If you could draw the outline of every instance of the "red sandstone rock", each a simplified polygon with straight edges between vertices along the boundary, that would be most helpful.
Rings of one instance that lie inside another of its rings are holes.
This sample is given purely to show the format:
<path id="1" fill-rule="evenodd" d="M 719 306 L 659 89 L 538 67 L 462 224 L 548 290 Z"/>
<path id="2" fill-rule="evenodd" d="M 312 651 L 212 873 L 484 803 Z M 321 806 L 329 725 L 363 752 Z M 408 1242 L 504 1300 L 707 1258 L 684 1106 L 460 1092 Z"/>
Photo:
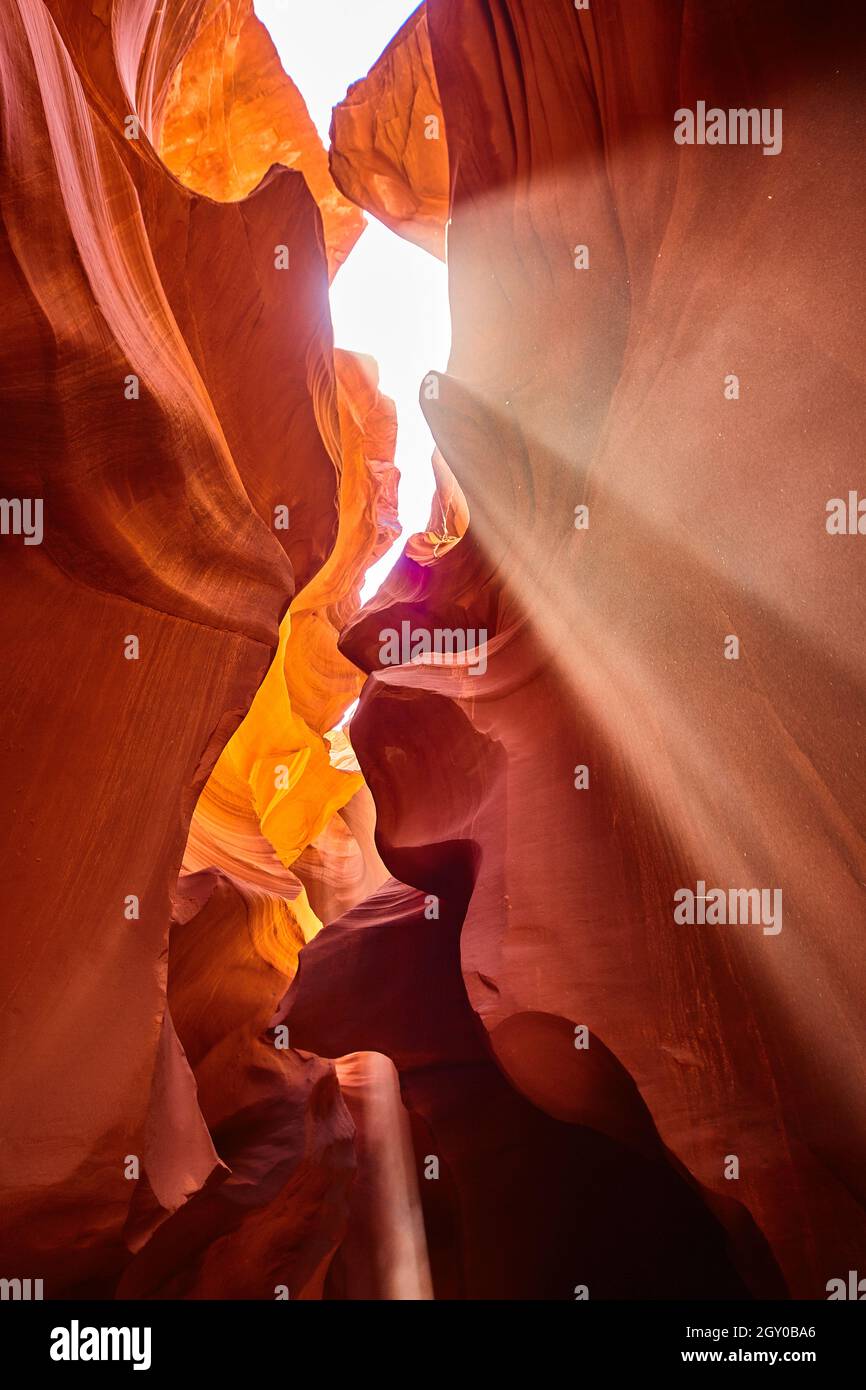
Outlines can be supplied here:
<path id="1" fill-rule="evenodd" d="M 292 565 L 306 579 L 329 551 L 335 532 L 336 469 L 318 433 L 307 371 L 316 350 L 330 362 L 325 263 L 316 208 L 300 175 L 281 172 L 242 206 L 220 207 L 180 187 L 149 147 L 144 107 L 139 140 L 125 139 L 123 119 L 135 100 L 135 71 L 154 97 L 194 30 L 188 7 L 162 13 L 160 34 L 148 27 L 152 6 L 116 5 L 114 16 L 57 2 L 50 11 L 38 0 L 17 0 L 0 18 L 4 245 L 2 284 L 7 359 L 3 371 L 7 494 L 44 498 L 44 543 L 34 547 L 3 537 L 3 642 L 15 656 L 5 688 L 8 711 L 2 775 L 10 818 L 6 902 L 17 931 L 4 941 L 4 1068 L 3 1255 L 13 1268 L 38 1260 L 48 1298 L 64 1291 L 107 1290 L 135 1244 L 219 1170 L 219 1160 L 166 1007 L 166 945 L 171 901 L 193 804 L 223 743 L 251 701 L 277 643 L 277 624 L 293 593 Z M 283 550 L 272 527 L 275 501 L 296 502 L 296 527 Z M 289 241 L 299 273 L 294 292 L 274 268 L 273 241 Z M 246 413 L 254 434 L 234 430 L 234 409 Z M 294 338 L 283 347 L 287 314 Z"/>
<path id="2" fill-rule="evenodd" d="M 379 670 L 358 716 L 384 684 L 401 696 L 414 756 L 381 758 L 377 738 L 396 744 L 394 712 L 368 744 L 354 740 L 380 810 L 394 813 L 394 843 L 379 848 L 394 874 L 424 866 L 443 841 L 471 833 L 479 861 L 460 946 L 469 999 L 488 1028 L 520 1027 L 520 1056 L 498 1055 L 515 1085 L 545 1066 L 544 1013 L 588 1026 L 634 1079 L 666 1145 L 706 1188 L 727 1197 L 726 1155 L 740 1156 L 737 1196 L 748 1205 L 797 1295 L 820 1298 L 833 1271 L 858 1263 L 866 1240 L 859 1178 L 862 1119 L 843 1079 L 863 1069 L 864 1038 L 846 1002 L 865 965 L 853 925 L 862 919 L 864 788 L 852 771 L 861 675 L 846 635 L 863 627 L 854 555 L 825 533 L 825 499 L 846 491 L 856 399 L 834 364 L 859 361 L 854 305 L 835 288 L 848 280 L 855 145 L 851 53 L 863 49 L 847 5 L 816 35 L 812 7 L 681 9 L 652 4 L 632 13 L 476 0 L 428 5 L 428 27 L 454 177 L 448 254 L 455 346 L 437 398 L 421 401 L 472 513 L 468 537 L 424 572 L 408 558 L 343 640 L 348 656 L 375 670 L 381 626 L 488 627 L 488 672 L 479 678 L 433 667 Z M 718 105 L 785 107 L 785 153 L 767 159 L 758 147 L 677 147 L 672 113 L 711 92 Z M 783 887 L 785 930 L 684 928 L 673 921 L 674 891 L 695 882 Z M 572 1114 L 573 1081 L 558 1067 L 529 1093 L 550 1114 Z M 840 190 L 829 217 L 826 259 L 800 234 L 818 215 L 820 183 Z M 614 1136 L 624 1122 L 618 1104 L 592 1122 Z M 498 750 L 486 773 L 470 751 L 476 738 Z M 740 664 L 724 660 L 727 633 L 742 641 Z M 725 400 L 727 373 L 740 375 L 742 398 Z M 589 791 L 574 788 L 576 765 L 590 768 Z M 590 527 L 575 531 L 575 506 L 589 506 Z M 589 247 L 589 270 L 575 267 L 578 246 Z"/>
<path id="3" fill-rule="evenodd" d="M 426 8 L 422 3 L 401 28 L 366 78 L 352 85 L 344 101 L 334 108 L 331 130 L 330 168 L 336 184 L 348 197 L 374 214 L 382 223 L 444 260 L 449 201 L 448 149 L 435 70 L 430 49 Z"/>
<path id="4" fill-rule="evenodd" d="M 863 348 L 856 280 L 859 143 L 851 114 L 864 42 L 854 5 L 646 3 L 576 10 L 569 0 L 428 0 L 335 112 L 331 169 L 342 192 L 438 255 L 446 223 L 454 340 L 448 371 L 421 398 L 439 448 L 433 513 L 375 599 L 358 612 L 360 577 L 394 533 L 394 417 L 367 359 L 332 353 L 326 286 L 361 224 L 330 178 L 301 101 L 245 0 L 14 0 L 0 15 L 4 492 L 45 501 L 43 545 L 3 535 L 4 787 L 10 812 L 3 977 L 2 1255 L 11 1268 L 39 1265 L 48 1293 L 200 1298 L 427 1296 L 506 1298 L 695 1295 L 824 1296 L 826 1281 L 864 1258 L 861 1023 L 864 784 L 859 771 L 863 605 L 857 538 L 827 534 L 826 501 L 851 489 Z M 784 148 L 676 145 L 672 113 L 703 101 L 784 111 Z M 784 929 L 677 924 L 673 894 L 696 883 L 782 888 Z M 403 625 L 483 632 L 479 673 L 464 659 L 383 667 L 380 630 Z M 370 672 L 349 736 L 334 729 Z"/>

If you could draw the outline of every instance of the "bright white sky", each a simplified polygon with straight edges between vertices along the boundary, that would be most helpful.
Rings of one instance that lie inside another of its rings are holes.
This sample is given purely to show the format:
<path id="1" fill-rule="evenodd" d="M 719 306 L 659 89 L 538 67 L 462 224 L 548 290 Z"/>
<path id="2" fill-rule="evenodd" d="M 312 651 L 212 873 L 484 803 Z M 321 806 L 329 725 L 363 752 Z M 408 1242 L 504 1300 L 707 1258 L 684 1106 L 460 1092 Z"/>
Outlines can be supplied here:
<path id="1" fill-rule="evenodd" d="M 399 511 L 404 537 L 369 573 L 361 597 L 371 597 L 395 561 L 407 536 L 426 527 L 434 485 L 430 460 L 434 444 L 417 401 L 421 382 L 428 370 L 446 368 L 450 339 L 446 268 L 432 256 L 409 243 L 368 215 L 368 225 L 335 278 L 330 296 L 336 346 L 373 355 L 380 368 L 380 388 L 396 402 L 398 418 L 397 464 L 400 470 Z M 416 6 L 417 0 L 255 0 L 254 10 L 268 28 L 286 70 L 300 90 L 326 147 L 332 107 L 342 100 L 350 83 L 366 75 L 384 48 Z"/>

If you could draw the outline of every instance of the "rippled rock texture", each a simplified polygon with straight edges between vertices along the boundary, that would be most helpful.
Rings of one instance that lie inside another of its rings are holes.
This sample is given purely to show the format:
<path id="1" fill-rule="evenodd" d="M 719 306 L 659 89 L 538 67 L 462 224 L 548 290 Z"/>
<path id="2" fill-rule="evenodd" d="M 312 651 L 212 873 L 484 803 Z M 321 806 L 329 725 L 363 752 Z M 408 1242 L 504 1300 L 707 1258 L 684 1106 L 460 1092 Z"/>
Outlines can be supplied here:
<path id="1" fill-rule="evenodd" d="M 321 926 L 289 865 L 341 809 L 356 854 L 356 891 L 382 881 L 360 772 L 331 765 L 325 733 L 359 691 L 363 677 L 335 648 L 343 608 L 355 602 L 363 568 L 394 532 L 393 414 L 369 362 L 333 353 L 327 279 L 361 229 L 361 215 L 338 194 L 301 102 L 248 6 L 124 3 L 100 6 L 21 0 L 2 13 L 5 417 L 10 441 L 4 480 L 9 496 L 44 498 L 44 544 L 3 536 L 7 724 L 3 775 L 10 815 L 4 948 L 3 1265 L 43 1270 L 47 1292 L 270 1297 L 281 1283 L 297 1297 L 319 1288 L 344 1226 L 353 1164 L 352 1121 L 330 1062 L 300 1057 L 260 1037 L 294 972 L 298 946 Z M 196 82 L 223 42 L 237 67 L 224 149 L 244 147 L 243 180 L 228 184 L 213 91 L 207 118 L 196 103 Z M 290 810 L 276 787 L 261 790 L 274 746 L 297 792 Z M 266 119 L 281 139 L 247 150 L 243 139 Z M 212 1250 L 247 1252 L 227 1263 Z M 261 717 L 258 745 L 248 730 Z"/>
<path id="2" fill-rule="evenodd" d="M 826 1283 L 866 1260 L 864 1038 L 863 535 L 836 535 L 826 525 L 828 500 L 856 490 L 862 376 L 862 160 L 854 115 L 865 40 L 854 4 L 592 0 L 427 0 L 334 113 L 329 159 L 249 0 L 13 0 L 1 13 L 4 494 L 45 500 L 42 545 L 2 535 L 8 924 L 3 947 L 2 1246 L 4 1265 L 46 1278 L 46 1292 L 134 1298 L 457 1298 L 826 1297 Z M 447 263 L 454 334 L 449 369 L 418 384 L 437 449 L 432 515 L 373 600 L 358 606 L 364 573 L 396 536 L 395 413 L 369 357 L 333 350 L 326 289 L 362 230 L 361 207 Z M 776 113 L 780 143 L 676 143 L 674 113 L 703 104 Z M 782 893 L 773 921 L 714 923 L 705 897 L 716 886 Z M 463 655 L 384 658 L 382 631 L 473 634 Z M 690 925 L 673 910 L 687 887 L 704 903 Z"/>

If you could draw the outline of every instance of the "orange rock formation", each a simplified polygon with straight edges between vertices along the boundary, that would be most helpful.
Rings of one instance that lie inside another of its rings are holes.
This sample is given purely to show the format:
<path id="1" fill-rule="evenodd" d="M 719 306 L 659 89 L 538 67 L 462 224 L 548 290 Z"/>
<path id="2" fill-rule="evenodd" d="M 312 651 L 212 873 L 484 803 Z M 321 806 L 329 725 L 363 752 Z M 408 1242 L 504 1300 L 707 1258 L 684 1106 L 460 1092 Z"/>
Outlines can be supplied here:
<path id="1" fill-rule="evenodd" d="M 824 1298 L 828 1282 L 866 1259 L 862 1018 L 865 784 L 861 769 L 864 607 L 853 446 L 861 414 L 857 85 L 865 38 L 853 3 L 648 1 L 577 8 L 564 0 L 428 0 L 336 110 L 327 153 L 249 0 L 12 0 L 0 10 L 4 475 L 2 780 L 6 807 L 0 1252 L 7 1271 L 38 1269 L 48 1297 L 193 1298 L 534 1298 L 760 1297 Z M 436 256 L 447 256 L 453 327 L 450 366 L 418 386 L 437 447 L 432 515 L 374 598 L 360 607 L 362 576 L 397 535 L 396 415 L 370 358 L 333 349 L 327 285 L 363 230 L 362 207 Z M 759 141 L 678 144 L 674 113 L 710 100 L 721 109 L 784 113 L 784 140 L 770 158 Z M 678 921 L 673 904 L 687 887 L 780 892 L 777 922 Z M 473 633 L 472 651 L 386 664 L 381 632 Z M 14 527 L 14 499 L 40 500 L 40 544 Z M 854 497 L 852 534 L 825 525 L 829 499 Z"/>

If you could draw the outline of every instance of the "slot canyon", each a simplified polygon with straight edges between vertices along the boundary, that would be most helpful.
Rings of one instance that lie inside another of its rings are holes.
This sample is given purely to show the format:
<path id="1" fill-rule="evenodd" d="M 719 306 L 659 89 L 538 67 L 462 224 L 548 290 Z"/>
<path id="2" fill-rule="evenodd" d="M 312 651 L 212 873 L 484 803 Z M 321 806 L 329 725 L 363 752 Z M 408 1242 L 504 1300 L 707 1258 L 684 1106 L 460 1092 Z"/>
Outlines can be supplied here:
<path id="1" fill-rule="evenodd" d="M 0 1277 L 41 1281 L 45 1300 L 340 1301 L 826 1300 L 832 1281 L 866 1273 L 866 892 L 864 350 L 863 15 L 850 0 L 438 0 L 314 5 L 252 0 L 4 0 L 0 8 L 2 591 L 3 946 L 0 955 Z"/>

